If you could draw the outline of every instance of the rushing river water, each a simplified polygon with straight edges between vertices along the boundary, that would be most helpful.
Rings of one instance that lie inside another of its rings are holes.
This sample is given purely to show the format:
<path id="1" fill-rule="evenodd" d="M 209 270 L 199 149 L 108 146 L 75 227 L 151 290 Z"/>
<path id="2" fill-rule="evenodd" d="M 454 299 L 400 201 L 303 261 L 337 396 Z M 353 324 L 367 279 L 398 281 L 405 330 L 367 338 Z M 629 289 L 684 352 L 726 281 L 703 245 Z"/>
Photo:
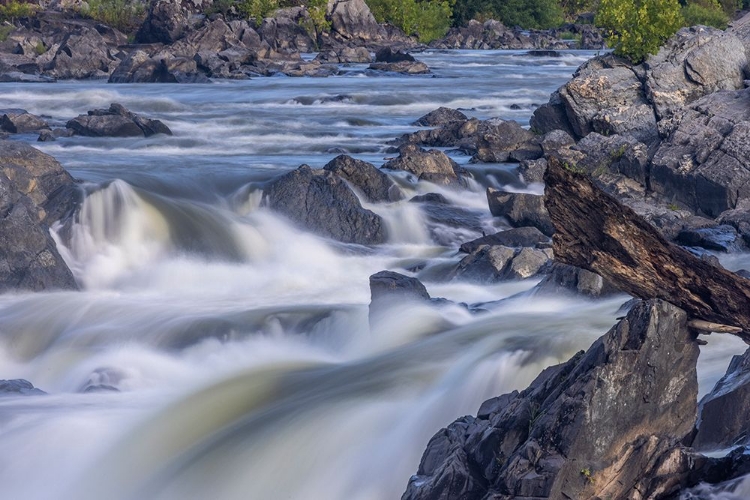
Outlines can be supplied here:
<path id="1" fill-rule="evenodd" d="M 369 320 L 369 275 L 384 269 L 402 271 L 424 262 L 431 266 L 458 262 L 457 245 L 503 226 L 488 211 L 484 188 L 512 183 L 508 165 L 467 165 L 477 180 L 464 191 L 453 191 L 398 176 L 407 196 L 438 191 L 465 210 L 466 227 L 431 221 L 411 202 L 367 206 L 387 220 L 390 241 L 370 252 L 337 244 L 301 231 L 259 206 L 262 183 L 303 163 L 319 168 L 342 151 L 380 166 L 389 155 L 387 141 L 412 130 L 414 119 L 440 106 L 456 107 L 477 118 L 499 117 L 527 123 L 534 106 L 543 103 L 592 53 L 569 53 L 560 58 L 533 58 L 513 51 L 459 52 L 422 53 L 435 77 L 374 76 L 354 65 L 342 76 L 323 79 L 265 78 L 200 85 L 109 85 L 102 82 L 63 82 L 51 85 L 0 84 L 0 108 L 21 107 L 58 125 L 79 114 L 117 101 L 135 112 L 165 121 L 175 134 L 144 139 L 72 138 L 35 145 L 56 157 L 76 177 L 84 181 L 88 194 L 69 239 L 59 238 L 61 250 L 84 291 L 0 295 L 0 379 L 25 378 L 50 394 L 46 397 L 0 398 L 0 497 L 15 500 L 267 499 L 386 500 L 400 497 L 431 435 L 460 415 L 475 413 L 483 399 L 526 386 L 545 366 L 565 360 L 612 327 L 625 296 L 600 301 L 526 296 L 499 301 L 533 287 L 535 281 L 484 285 L 424 280 L 431 295 L 471 304 L 486 303 L 487 312 L 473 315 L 460 305 L 399 304 Z M 706 392 L 726 368 L 729 355 L 743 352 L 742 342 L 712 337 L 700 360 L 701 391 Z M 451 153 L 460 164 L 469 158 Z"/>

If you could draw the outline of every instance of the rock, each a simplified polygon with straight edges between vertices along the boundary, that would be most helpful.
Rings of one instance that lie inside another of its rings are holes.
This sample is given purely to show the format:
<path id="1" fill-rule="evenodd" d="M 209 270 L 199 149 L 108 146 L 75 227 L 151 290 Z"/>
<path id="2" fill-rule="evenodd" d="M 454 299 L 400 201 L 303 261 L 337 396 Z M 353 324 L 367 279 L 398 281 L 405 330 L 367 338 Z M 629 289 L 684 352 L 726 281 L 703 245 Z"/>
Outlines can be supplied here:
<path id="1" fill-rule="evenodd" d="M 541 147 L 544 155 L 550 155 L 559 152 L 561 149 L 568 148 L 575 145 L 575 141 L 572 136 L 563 130 L 554 130 L 545 134 L 542 138 L 541 143 Z"/>
<path id="2" fill-rule="evenodd" d="M 10 190 L 18 192 L 29 200 L 35 222 L 44 222 L 49 225 L 70 213 L 74 209 L 78 199 L 78 190 L 73 179 L 54 158 L 23 142 L 9 141 L 0 141 L 0 171 L 7 180 L 11 182 Z M 5 197 L 9 196 L 14 200 L 16 199 L 6 192 Z"/>
<path id="3" fill-rule="evenodd" d="M 412 62 L 416 61 L 414 57 L 407 53 L 402 51 L 393 51 L 391 47 L 388 46 L 383 48 L 376 52 L 375 58 L 375 62 L 382 63 L 389 63 Z"/>
<path id="4" fill-rule="evenodd" d="M 737 232 L 734 227 L 727 225 L 714 225 L 713 227 L 691 228 L 683 229 L 677 236 L 676 241 L 680 244 L 685 246 L 706 248 L 704 249 L 722 252 L 738 252 L 747 250 L 746 246 Z"/>
<path id="5" fill-rule="evenodd" d="M 45 392 L 33 386 L 29 381 L 22 379 L 15 379 L 13 380 L 0 380 L 0 397 L 7 396 L 16 396 L 20 395 L 24 396 L 37 395 L 45 395 Z"/>
<path id="6" fill-rule="evenodd" d="M 331 30 L 342 39 L 347 40 L 357 40 L 365 42 L 376 41 L 382 37 L 381 29 L 364 0 L 334 0 L 329 2 L 328 7 L 328 16 L 331 22 Z"/>
<path id="7" fill-rule="evenodd" d="M 535 110 L 530 120 L 530 127 L 532 131 L 538 134 L 546 134 L 556 130 L 560 130 L 574 137 L 576 133 L 568 118 L 565 104 L 558 90 L 551 94 L 549 102 L 542 105 Z"/>
<path id="8" fill-rule="evenodd" d="M 434 182 L 443 183 L 458 181 L 458 175 L 462 170 L 460 166 L 441 151 L 437 150 L 431 150 L 427 151 L 413 144 L 406 144 L 398 148 L 399 153 L 398 157 L 385 163 L 381 168 L 393 170 L 401 170 L 409 172 L 417 176 L 421 180 L 429 180 Z"/>
<path id="9" fill-rule="evenodd" d="M 71 272 L 60 255 L 46 225 L 40 222 L 42 210 L 35 206 L 30 197 L 16 190 L 16 184 L 4 173 L 0 173 L 0 237 L 5 243 L 0 246 L 0 292 L 13 291 L 37 291 L 53 289 L 77 289 L 77 285 Z"/>
<path id="10" fill-rule="evenodd" d="M 669 118 L 679 112 L 686 105 L 704 96 L 720 90 L 738 90 L 744 88 L 744 69 L 748 62 L 742 42 L 734 34 L 705 26 L 697 26 L 689 28 L 683 28 L 670 38 L 657 54 L 648 58 L 646 65 L 647 69 L 646 92 L 654 107 L 659 120 Z"/>
<path id="11" fill-rule="evenodd" d="M 718 224 L 728 224 L 735 228 L 742 237 L 746 245 L 750 245 L 750 200 L 743 200 L 738 203 L 738 206 L 734 209 L 723 212 L 717 220 Z"/>
<path id="12" fill-rule="evenodd" d="M 460 111 L 455 109 L 441 107 L 421 117 L 412 124 L 416 126 L 423 126 L 436 127 L 445 125 L 456 122 L 464 122 L 469 119 Z"/>
<path id="13" fill-rule="evenodd" d="M 423 146 L 438 147 L 456 147 L 469 154 L 476 153 L 476 136 L 479 126 L 482 122 L 476 119 L 470 119 L 465 121 L 456 121 L 450 122 L 436 128 L 427 130 L 419 130 L 413 133 L 404 135 L 395 142 L 398 144 L 409 143 Z"/>
<path id="14" fill-rule="evenodd" d="M 519 163 L 518 172 L 523 180 L 526 184 L 535 183 L 543 183 L 543 177 L 547 167 L 547 161 L 543 158 L 534 160 L 524 160 Z"/>
<path id="15" fill-rule="evenodd" d="M 136 34 L 135 39 L 136 43 L 157 43 L 172 44 L 181 38 L 203 19 L 200 13 L 212 4 L 212 0 L 151 0 L 146 18 Z"/>
<path id="16" fill-rule="evenodd" d="M 655 192 L 685 204 L 692 209 L 713 217 L 736 207 L 739 200 L 750 196 L 750 134 L 750 88 L 739 91 L 713 93 L 696 101 L 685 109 L 681 116 L 676 130 L 660 145 L 653 158 L 651 167 L 650 184 Z"/>
<path id="17" fill-rule="evenodd" d="M 198 72 L 196 60 L 179 57 L 157 59 L 140 50 L 135 50 L 129 54 L 127 58 L 122 61 L 112 73 L 108 81 L 110 83 L 210 83 L 209 79 L 203 74 Z"/>
<path id="18" fill-rule="evenodd" d="M 372 63 L 372 57 L 368 49 L 364 47 L 342 47 L 336 50 L 321 51 L 314 59 L 322 63 Z"/>
<path id="19" fill-rule="evenodd" d="M 23 110 L 0 110 L 0 130 L 12 133 L 25 133 L 38 132 L 45 129 L 49 130 L 49 125 L 42 119 Z"/>
<path id="20" fill-rule="evenodd" d="M 416 278 L 410 277 L 391 271 L 381 271 L 369 277 L 371 296 L 371 301 L 374 302 L 385 299 L 388 300 L 394 299 L 399 301 L 408 300 L 430 300 L 430 296 L 422 283 Z"/>
<path id="21" fill-rule="evenodd" d="M 382 219 L 372 212 L 363 208 L 356 196 L 342 179 L 327 170 L 313 170 L 306 164 L 297 169 L 274 180 L 264 190 L 262 203 L 270 209 L 283 215 L 304 228 L 320 235 L 348 243 L 371 245 L 385 243 L 387 236 L 385 225 Z"/>
<path id="22" fill-rule="evenodd" d="M 746 445 L 750 440 L 750 422 L 747 418 L 747 409 L 750 402 L 750 349 L 742 355 L 733 356 L 725 375 L 716 384 L 710 393 L 703 398 L 700 403 L 700 414 L 697 426 L 697 432 L 692 444 L 696 450 L 711 450 L 725 448 L 738 445 Z"/>
<path id="23" fill-rule="evenodd" d="M 324 166 L 324 169 L 331 172 L 350 183 L 366 196 L 367 200 L 371 202 L 385 202 L 398 201 L 403 198 L 403 194 L 396 184 L 392 181 L 388 175 L 380 171 L 373 165 L 367 162 L 355 159 L 346 155 L 339 155 Z"/>
<path id="24" fill-rule="evenodd" d="M 148 119 L 131 112 L 118 103 L 112 103 L 109 109 L 98 109 L 89 111 L 87 115 L 80 115 L 66 123 L 66 128 L 73 130 L 78 135 L 96 137 L 147 137 L 160 133 L 172 136 L 171 130 L 159 120 Z"/>
<path id="25" fill-rule="evenodd" d="M 477 130 L 477 151 L 472 160 L 492 163 L 505 162 L 511 159 L 515 161 L 537 159 L 542 156 L 542 151 L 539 138 L 532 133 L 524 129 L 516 122 L 496 119 L 481 122 Z"/>
<path id="26" fill-rule="evenodd" d="M 535 227 L 519 227 L 509 229 L 490 235 L 484 236 L 475 240 L 462 244 L 460 248 L 460 252 L 471 253 L 481 246 L 488 245 L 492 246 L 497 245 L 516 248 L 521 247 L 548 247 L 551 243 L 551 238 L 545 235 Z"/>
<path id="27" fill-rule="evenodd" d="M 540 250 L 532 248 L 523 247 L 516 255 L 511 262 L 507 272 L 508 278 L 518 280 L 526 279 L 534 276 L 544 271 L 550 264 L 553 255 L 551 249 Z"/>
<path id="28" fill-rule="evenodd" d="M 447 205 L 451 205 L 451 202 L 443 195 L 439 193 L 427 193 L 423 195 L 418 195 L 411 198 L 408 202 L 417 203 L 426 203 Z"/>
<path id="29" fill-rule="evenodd" d="M 480 417 L 463 417 L 435 435 L 427 446 L 416 476 L 412 476 L 402 500 L 447 498 L 636 498 L 647 489 L 658 459 L 677 447 L 693 426 L 698 385 L 695 366 L 700 349 L 687 327 L 687 314 L 662 300 L 637 303 L 622 321 L 592 345 L 586 353 L 579 353 L 566 363 L 548 368 L 522 393 L 515 392 L 483 403 Z"/>
<path id="30" fill-rule="evenodd" d="M 286 53 L 312 52 L 317 46 L 303 26 L 293 19 L 288 17 L 280 17 L 268 18 L 264 19 L 258 31 L 261 39 L 267 43 L 273 50 Z"/>
<path id="31" fill-rule="evenodd" d="M 524 193 L 510 193 L 489 187 L 486 191 L 491 214 L 497 217 L 501 216 L 506 218 L 513 227 L 531 226 L 540 230 L 544 235 L 551 236 L 555 231 L 544 204 L 543 196 Z"/>
<path id="32" fill-rule="evenodd" d="M 536 49 L 526 52 L 526 55 L 534 57 L 562 57 L 561 53 L 555 50 Z"/>
<path id="33" fill-rule="evenodd" d="M 406 74 L 425 74 L 430 73 L 429 67 L 425 63 L 417 61 L 418 62 L 402 61 L 400 62 L 389 63 L 383 62 L 377 62 L 373 63 L 369 66 L 369 70 L 390 72 Z"/>
<path id="34" fill-rule="evenodd" d="M 55 52 L 53 58 L 45 69 L 46 73 L 55 78 L 64 79 L 107 78 L 112 70 L 119 64 L 119 60 L 109 48 L 105 40 L 99 32 L 95 29 L 83 26 L 67 34 Z"/>
<path id="35" fill-rule="evenodd" d="M 557 296 L 564 294 L 572 293 L 594 298 L 603 297 L 615 294 L 622 293 L 609 282 L 599 275 L 583 269 L 555 262 L 552 264 L 547 275 L 534 289 L 534 294 L 541 294 L 553 296 Z"/>
<path id="36" fill-rule="evenodd" d="M 474 281 L 482 283 L 490 283 L 505 280 L 507 275 L 506 271 L 517 252 L 517 249 L 497 245 L 491 246 L 483 245 L 462 259 L 449 274 L 449 279 L 457 279 Z"/>

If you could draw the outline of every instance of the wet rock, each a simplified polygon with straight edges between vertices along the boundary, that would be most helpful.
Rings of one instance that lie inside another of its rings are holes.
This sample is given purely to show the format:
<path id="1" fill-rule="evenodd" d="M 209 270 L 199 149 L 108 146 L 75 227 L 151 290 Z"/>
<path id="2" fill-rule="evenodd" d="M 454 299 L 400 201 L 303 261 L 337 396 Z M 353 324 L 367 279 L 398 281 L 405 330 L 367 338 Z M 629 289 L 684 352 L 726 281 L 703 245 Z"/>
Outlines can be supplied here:
<path id="1" fill-rule="evenodd" d="M 55 141 L 59 138 L 64 137 L 70 137 L 74 135 L 74 133 L 71 129 L 63 128 L 57 128 L 52 130 L 42 130 L 37 140 L 39 142 L 50 142 Z"/>
<path id="2" fill-rule="evenodd" d="M 490 283 L 508 280 L 519 280 L 528 278 L 544 272 L 550 264 L 552 253 L 549 249 L 544 250 L 529 248 L 514 248 L 498 245 L 481 245 L 460 261 L 448 275 L 449 279 L 457 279 L 474 281 L 484 283 Z"/>
<path id="3" fill-rule="evenodd" d="M 440 183 L 445 183 L 457 181 L 459 174 L 462 170 L 460 166 L 452 160 L 444 153 L 438 150 L 425 150 L 413 144 L 406 144 L 398 148 L 399 153 L 398 157 L 386 163 L 381 167 L 385 169 L 406 171 L 415 175 L 421 180 L 428 180 Z"/>
<path id="4" fill-rule="evenodd" d="M 15 379 L 11 380 L 0 380 L 0 397 L 5 396 L 18 396 L 45 395 L 47 393 L 33 386 L 29 381 L 22 379 Z"/>
<path id="5" fill-rule="evenodd" d="M 738 252 L 748 249 L 734 227 L 727 225 L 718 225 L 712 224 L 712 227 L 684 228 L 676 237 L 676 242 L 684 246 L 699 247 L 709 250 L 721 252 Z"/>
<path id="6" fill-rule="evenodd" d="M 395 142 L 399 144 L 408 143 L 424 146 L 437 147 L 455 147 L 469 154 L 474 154 L 476 151 L 476 136 L 478 128 L 482 122 L 476 119 L 470 119 L 465 121 L 457 121 L 449 122 L 436 128 L 427 130 L 419 130 L 413 133 L 404 135 Z"/>
<path id="7" fill-rule="evenodd" d="M 321 51 L 316 57 L 315 60 L 324 63 L 372 63 L 372 57 L 368 49 L 364 47 L 343 47 L 336 50 Z"/>
<path id="8" fill-rule="evenodd" d="M 411 478 L 402 499 L 409 500 L 448 498 L 635 498 L 651 487 L 648 482 L 660 457 L 675 449 L 692 428 L 698 387 L 695 368 L 699 347 L 686 327 L 687 317 L 683 311 L 663 301 L 654 300 L 635 304 L 625 319 L 592 345 L 586 353 L 579 353 L 566 363 L 548 368 L 522 393 L 515 392 L 484 403 L 481 417 L 464 417 L 437 433 L 428 444 L 416 475 Z"/>
<path id="9" fill-rule="evenodd" d="M 456 122 L 464 122 L 469 119 L 460 111 L 455 109 L 441 107 L 421 117 L 412 124 L 418 126 L 422 126 L 437 127 Z"/>
<path id="10" fill-rule="evenodd" d="M 681 29 L 662 47 L 657 55 L 649 57 L 647 61 L 647 78 L 645 83 L 647 95 L 652 102 L 659 120 L 671 117 L 682 110 L 684 106 L 704 96 L 720 90 L 738 90 L 744 87 L 744 69 L 748 62 L 742 42 L 732 33 L 705 26 L 697 26 Z"/>
<path id="11" fill-rule="evenodd" d="M 395 51 L 389 46 L 381 49 L 376 52 L 375 58 L 375 62 L 382 63 L 389 63 L 412 62 L 416 62 L 415 58 L 408 53 L 401 51 Z"/>
<path id="12" fill-rule="evenodd" d="M 443 195 L 439 193 L 426 193 L 428 194 L 414 196 L 408 201 L 414 203 L 426 203 L 447 205 L 451 205 L 451 202 Z"/>
<path id="13" fill-rule="evenodd" d="M 398 201 L 403 198 L 403 193 L 388 175 L 379 170 L 373 165 L 367 162 L 355 159 L 346 155 L 339 155 L 324 166 L 324 169 L 333 173 L 350 183 L 365 195 L 369 202 L 383 202 Z"/>
<path id="14" fill-rule="evenodd" d="M 363 208 L 356 196 L 341 178 L 326 170 L 313 170 L 306 164 L 272 182 L 264 189 L 262 204 L 272 210 L 283 215 L 302 227 L 315 233 L 347 243 L 370 245 L 385 243 L 387 235 L 384 222 L 379 216 Z"/>
<path id="15" fill-rule="evenodd" d="M 210 83 L 209 79 L 203 74 L 198 72 L 196 60 L 180 57 L 155 59 L 145 51 L 135 50 L 117 66 L 110 76 L 109 83 Z"/>
<path id="16" fill-rule="evenodd" d="M 49 129 L 49 125 L 44 120 L 37 116 L 29 113 L 24 110 L 0 110 L 0 130 L 15 134 L 16 133 L 25 133 L 38 132 L 45 129 Z"/>
<path id="17" fill-rule="evenodd" d="M 513 227 L 519 227 L 530 226 L 539 229 L 544 235 L 551 236 L 554 232 L 554 228 L 544 205 L 544 196 L 524 193 L 511 193 L 491 188 L 487 188 L 487 195 L 490 211 L 493 216 L 506 218 Z"/>
<path id="18" fill-rule="evenodd" d="M 416 278 L 410 277 L 391 271 L 381 271 L 369 277 L 371 296 L 371 301 L 374 302 L 385 299 L 389 300 L 393 299 L 398 300 L 410 299 L 415 300 L 430 300 L 430 296 L 422 283 Z"/>
<path id="19" fill-rule="evenodd" d="M 562 57 L 562 54 L 559 52 L 554 50 L 536 49 L 527 52 L 526 55 L 534 57 Z"/>
<path id="20" fill-rule="evenodd" d="M 540 138 L 522 127 L 517 122 L 497 119 L 492 119 L 480 123 L 477 132 L 477 151 L 472 160 L 491 163 L 504 162 L 512 159 L 516 161 L 536 159 L 542 156 L 542 150 L 540 144 Z"/>
<path id="21" fill-rule="evenodd" d="M 723 212 L 716 221 L 720 224 L 728 224 L 735 228 L 742 237 L 746 245 L 750 245 L 750 200 L 739 200 L 737 208 Z"/>
<path id="22" fill-rule="evenodd" d="M 551 244 L 551 238 L 545 235 L 535 227 L 520 227 L 508 229 L 491 235 L 484 236 L 475 240 L 462 244 L 460 248 L 460 252 L 471 253 L 481 246 L 486 245 L 500 245 L 508 247 L 541 247 L 545 248 Z"/>
<path id="23" fill-rule="evenodd" d="M 750 422 L 747 418 L 747 409 L 750 402 L 750 349 L 742 355 L 733 356 L 725 375 L 716 384 L 710 393 L 703 398 L 700 403 L 700 410 L 696 436 L 692 444 L 697 450 L 712 450 L 750 443 Z"/>
<path id="24" fill-rule="evenodd" d="M 430 73 L 429 67 L 425 63 L 417 61 L 416 62 L 404 61 L 399 62 L 378 62 L 372 63 L 369 67 L 370 70 L 407 74 L 426 74 Z"/>
<path id="25" fill-rule="evenodd" d="M 171 130 L 159 120 L 148 119 L 131 112 L 118 103 L 112 103 L 108 109 L 98 109 L 89 111 L 87 115 L 80 115 L 66 123 L 66 128 L 73 130 L 76 135 L 95 137 L 148 137 L 155 134 L 160 134 L 172 135 Z"/>
<path id="26" fill-rule="evenodd" d="M 583 269 L 559 263 L 553 263 L 548 274 L 534 289 L 534 294 L 548 294 L 552 296 L 571 293 L 578 294 L 589 297 L 603 297 L 615 294 L 622 293 L 606 280 L 599 275 Z"/>

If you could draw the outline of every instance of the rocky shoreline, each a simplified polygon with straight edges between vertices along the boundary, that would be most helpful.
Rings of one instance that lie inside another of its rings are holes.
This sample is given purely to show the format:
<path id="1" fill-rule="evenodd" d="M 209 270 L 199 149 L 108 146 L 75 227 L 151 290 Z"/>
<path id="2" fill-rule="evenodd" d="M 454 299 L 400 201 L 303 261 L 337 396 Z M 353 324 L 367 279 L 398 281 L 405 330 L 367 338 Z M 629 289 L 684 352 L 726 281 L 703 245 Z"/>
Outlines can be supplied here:
<path id="1" fill-rule="evenodd" d="M 254 22 L 227 14 L 211 13 L 211 2 L 160 0 L 151 3 L 144 21 L 132 40 L 116 29 L 80 16 L 75 10 L 44 10 L 31 18 L 21 19 L 0 45 L 0 82 L 52 82 L 58 79 L 107 79 L 111 83 L 206 83 L 213 79 L 239 79 L 277 75 L 323 77 L 338 74 L 340 64 L 368 64 L 371 71 L 427 75 L 429 68 L 403 53 L 426 48 L 393 26 L 378 24 L 363 0 L 338 0 L 329 3 L 327 15 L 331 28 L 317 33 L 305 29 L 312 21 L 305 7 L 280 9 L 271 17 Z M 529 31 L 507 28 L 497 21 L 489 21 L 482 24 L 472 21 L 467 27 L 453 30 L 442 40 L 432 43 L 430 47 L 444 49 L 598 49 L 603 47 L 601 33 L 590 25 L 573 25 L 553 31 Z M 563 33 L 573 36 L 573 40 L 560 39 Z M 302 55 L 318 52 L 313 60 Z M 402 53 L 395 59 L 390 53 Z"/>

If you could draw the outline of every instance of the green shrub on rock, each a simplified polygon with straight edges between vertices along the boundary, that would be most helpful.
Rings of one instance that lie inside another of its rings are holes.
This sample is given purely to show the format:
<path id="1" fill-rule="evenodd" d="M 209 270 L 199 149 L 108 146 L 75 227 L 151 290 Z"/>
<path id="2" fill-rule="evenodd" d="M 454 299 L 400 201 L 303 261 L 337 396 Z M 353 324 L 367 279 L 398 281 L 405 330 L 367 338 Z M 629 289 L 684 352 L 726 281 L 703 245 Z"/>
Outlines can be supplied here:
<path id="1" fill-rule="evenodd" d="M 634 63 L 641 63 L 648 55 L 657 53 L 661 45 L 683 25 L 684 20 L 677 0 L 601 0 L 596 18 L 596 24 L 606 30 L 609 45 L 614 49 L 615 54 L 625 57 Z"/>
<path id="2" fill-rule="evenodd" d="M 726 29 L 729 19 L 719 2 L 715 0 L 700 0 L 688 3 L 682 10 L 682 14 L 685 20 L 685 26 L 703 25 L 710 26 L 720 29 Z"/>

